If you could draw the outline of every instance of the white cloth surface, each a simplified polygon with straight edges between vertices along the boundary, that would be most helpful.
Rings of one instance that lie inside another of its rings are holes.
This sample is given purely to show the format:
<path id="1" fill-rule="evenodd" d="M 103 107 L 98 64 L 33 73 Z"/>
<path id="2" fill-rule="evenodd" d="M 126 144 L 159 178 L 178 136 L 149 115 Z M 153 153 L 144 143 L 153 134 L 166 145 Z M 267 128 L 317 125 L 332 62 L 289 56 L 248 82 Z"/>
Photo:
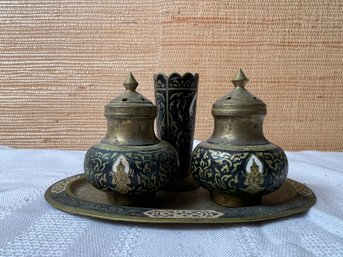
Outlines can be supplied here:
<path id="1" fill-rule="evenodd" d="M 343 153 L 310 151 L 300 152 L 287 152 L 289 163 L 289 177 L 307 185 L 314 191 L 317 197 L 317 204 L 304 214 L 267 222 L 207 225 L 201 224 L 186 225 L 148 224 L 112 222 L 72 215 L 55 209 L 44 200 L 44 193 L 49 186 L 60 179 L 83 172 L 83 160 L 85 152 L 75 151 L 41 150 L 23 150 L 0 147 L 0 256 L 117 256 L 145 256 L 149 257 L 174 256 L 299 256 L 343 256 Z"/>

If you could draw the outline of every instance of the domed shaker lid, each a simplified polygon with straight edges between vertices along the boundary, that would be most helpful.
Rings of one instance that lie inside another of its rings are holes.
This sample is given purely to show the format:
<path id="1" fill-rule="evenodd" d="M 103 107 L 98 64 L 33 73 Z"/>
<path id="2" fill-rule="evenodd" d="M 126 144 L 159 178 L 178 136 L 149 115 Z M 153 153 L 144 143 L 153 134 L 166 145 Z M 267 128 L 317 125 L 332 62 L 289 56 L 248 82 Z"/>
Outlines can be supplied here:
<path id="1" fill-rule="evenodd" d="M 245 75 L 241 68 L 236 75 L 232 80 L 235 88 L 230 92 L 221 98 L 216 101 L 213 105 L 212 110 L 212 114 L 216 116 L 241 116 L 257 114 L 264 115 L 266 114 L 266 104 L 261 100 L 256 97 L 246 90 L 245 87 L 249 80 Z"/>
<path id="2" fill-rule="evenodd" d="M 115 98 L 105 105 L 105 116 L 118 117 L 116 118 L 124 117 L 128 117 L 155 118 L 157 113 L 156 107 L 153 103 L 143 96 L 136 91 L 138 83 L 130 71 L 127 79 L 122 83 L 126 89 L 124 93 Z"/>

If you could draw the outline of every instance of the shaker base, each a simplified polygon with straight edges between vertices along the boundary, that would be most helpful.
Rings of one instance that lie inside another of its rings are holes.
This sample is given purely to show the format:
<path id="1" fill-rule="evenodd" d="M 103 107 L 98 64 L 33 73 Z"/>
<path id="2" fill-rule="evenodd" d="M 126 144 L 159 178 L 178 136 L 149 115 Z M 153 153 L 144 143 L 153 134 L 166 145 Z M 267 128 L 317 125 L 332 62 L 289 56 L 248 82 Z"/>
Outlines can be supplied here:
<path id="1" fill-rule="evenodd" d="M 195 189 L 199 187 L 199 186 L 194 180 L 191 175 L 190 176 L 182 178 L 176 178 L 170 185 L 169 184 L 165 190 L 166 191 L 177 192 L 181 192 L 190 191 Z"/>
<path id="2" fill-rule="evenodd" d="M 112 193 L 106 193 L 109 202 L 115 205 L 132 206 L 141 207 L 139 206 L 144 206 L 148 205 L 153 202 L 155 198 L 155 194 L 152 194 L 140 196 L 134 196 L 116 195 Z"/>
<path id="3" fill-rule="evenodd" d="M 210 192 L 210 197 L 212 201 L 218 204 L 226 207 L 230 207 L 234 208 L 237 207 L 252 206 L 261 205 L 262 197 L 263 196 L 241 196 L 231 195 L 215 192 Z"/>

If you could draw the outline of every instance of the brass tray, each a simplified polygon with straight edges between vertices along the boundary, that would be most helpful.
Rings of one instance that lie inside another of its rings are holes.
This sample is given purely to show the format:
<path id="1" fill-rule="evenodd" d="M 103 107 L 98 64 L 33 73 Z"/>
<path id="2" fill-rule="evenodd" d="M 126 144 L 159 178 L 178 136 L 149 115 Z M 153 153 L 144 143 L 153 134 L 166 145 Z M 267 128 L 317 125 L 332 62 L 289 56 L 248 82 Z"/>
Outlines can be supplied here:
<path id="1" fill-rule="evenodd" d="M 216 204 L 210 201 L 209 194 L 205 189 L 199 188 L 195 190 L 187 192 L 160 192 L 156 194 L 156 200 L 152 206 L 134 207 L 114 205 L 109 202 L 105 193 L 91 186 L 83 175 L 81 174 L 66 178 L 56 183 L 49 187 L 45 194 L 45 198 L 50 204 L 56 208 L 69 213 L 108 220 L 151 223 L 227 223 L 250 222 L 275 219 L 300 213 L 305 211 L 315 204 L 316 200 L 315 194 L 306 186 L 296 181 L 289 179 L 276 191 L 263 197 L 261 205 L 257 206 L 233 208 L 227 208 Z"/>

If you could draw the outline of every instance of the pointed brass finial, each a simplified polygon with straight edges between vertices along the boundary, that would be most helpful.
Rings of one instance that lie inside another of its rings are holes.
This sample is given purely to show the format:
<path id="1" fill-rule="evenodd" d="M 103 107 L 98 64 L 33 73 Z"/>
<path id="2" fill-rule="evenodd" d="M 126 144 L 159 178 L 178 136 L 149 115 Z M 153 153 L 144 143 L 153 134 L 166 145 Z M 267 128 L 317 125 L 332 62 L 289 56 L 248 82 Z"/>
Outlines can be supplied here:
<path id="1" fill-rule="evenodd" d="M 241 68 L 239 71 L 233 79 L 232 78 L 232 83 L 233 83 L 235 87 L 240 87 L 244 88 L 244 87 L 247 83 L 249 80 L 245 75 L 242 70 Z"/>
<path id="2" fill-rule="evenodd" d="M 137 89 L 138 83 L 134 77 L 133 78 L 132 72 L 130 72 L 127 79 L 123 82 L 123 84 L 126 90 L 127 90 L 135 91 L 136 87 Z"/>

